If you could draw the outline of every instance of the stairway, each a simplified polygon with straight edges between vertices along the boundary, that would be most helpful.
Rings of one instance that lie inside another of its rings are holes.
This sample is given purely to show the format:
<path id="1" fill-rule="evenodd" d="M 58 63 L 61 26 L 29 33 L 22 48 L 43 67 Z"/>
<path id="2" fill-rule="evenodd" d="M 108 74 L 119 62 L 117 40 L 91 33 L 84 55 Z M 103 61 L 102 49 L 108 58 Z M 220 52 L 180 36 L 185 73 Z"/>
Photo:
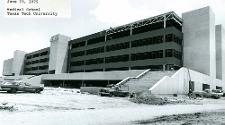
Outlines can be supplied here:
<path id="1" fill-rule="evenodd" d="M 122 90 L 130 89 L 129 90 L 130 93 L 134 92 L 136 93 L 148 90 L 150 88 L 161 79 L 165 76 L 171 76 L 177 71 L 149 71 L 147 72 L 142 76 L 138 78 L 129 78 L 124 82 L 121 84 L 120 82 L 120 86 Z"/>

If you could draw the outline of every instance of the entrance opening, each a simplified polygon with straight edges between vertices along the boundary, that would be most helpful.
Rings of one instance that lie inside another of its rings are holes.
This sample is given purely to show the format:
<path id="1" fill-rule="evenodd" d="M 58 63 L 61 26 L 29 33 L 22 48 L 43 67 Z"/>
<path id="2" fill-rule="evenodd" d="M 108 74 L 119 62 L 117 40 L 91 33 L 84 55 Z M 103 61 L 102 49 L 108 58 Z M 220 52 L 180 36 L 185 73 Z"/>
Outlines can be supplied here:
<path id="1" fill-rule="evenodd" d="M 210 85 L 206 84 L 204 84 L 202 85 L 203 91 L 207 89 L 210 89 Z"/>
<path id="2" fill-rule="evenodd" d="M 216 86 L 216 89 L 222 90 L 222 87 L 218 86 Z"/>
<path id="3" fill-rule="evenodd" d="M 192 93 L 194 90 L 194 81 L 189 81 L 189 93 Z"/>

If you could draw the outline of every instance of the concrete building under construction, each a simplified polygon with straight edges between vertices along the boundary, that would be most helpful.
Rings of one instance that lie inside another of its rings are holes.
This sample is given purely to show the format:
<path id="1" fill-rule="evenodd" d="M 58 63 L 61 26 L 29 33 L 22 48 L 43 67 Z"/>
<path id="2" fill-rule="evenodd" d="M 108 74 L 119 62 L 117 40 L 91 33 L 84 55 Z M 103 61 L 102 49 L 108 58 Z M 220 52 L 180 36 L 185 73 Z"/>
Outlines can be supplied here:
<path id="1" fill-rule="evenodd" d="M 82 86 L 90 87 L 97 86 L 105 86 L 109 84 L 116 84 L 122 86 L 129 86 L 130 91 L 138 91 L 149 90 L 153 93 L 158 94 L 183 94 L 187 93 L 191 87 L 196 90 L 200 90 L 208 88 L 213 88 L 221 89 L 225 88 L 223 81 L 225 80 L 225 67 L 224 69 L 225 52 L 224 37 L 225 33 L 222 25 L 215 25 L 215 15 L 209 7 L 199 9 L 183 13 L 181 18 L 174 12 L 170 12 L 131 23 L 102 31 L 89 35 L 71 40 L 70 37 L 59 34 L 51 37 L 50 43 L 50 47 L 29 53 L 18 50 L 14 52 L 14 57 L 4 61 L 3 75 L 5 80 L 23 80 L 28 82 L 41 83 L 47 86 L 51 86 L 74 87 L 78 88 Z"/>

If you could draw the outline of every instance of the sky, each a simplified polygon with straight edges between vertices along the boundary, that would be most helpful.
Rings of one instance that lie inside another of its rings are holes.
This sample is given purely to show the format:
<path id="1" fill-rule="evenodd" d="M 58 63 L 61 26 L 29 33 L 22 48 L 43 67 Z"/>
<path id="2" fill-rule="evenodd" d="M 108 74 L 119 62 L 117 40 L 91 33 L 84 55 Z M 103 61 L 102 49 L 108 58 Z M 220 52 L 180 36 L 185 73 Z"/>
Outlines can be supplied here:
<path id="1" fill-rule="evenodd" d="M 2 76 L 3 64 L 4 60 L 12 58 L 14 50 L 21 50 L 26 52 L 30 52 L 51 46 L 49 41 L 52 36 L 59 33 L 65 35 L 69 36 L 73 39 L 94 33 L 100 31 L 121 25 L 125 24 L 171 11 L 176 12 L 180 17 L 184 11 L 185 12 L 204 7 L 209 6 L 211 7 L 216 16 L 216 24 L 221 24 L 225 26 L 225 0 L 71 0 L 71 18 L 5 18 L 3 15 L 3 4 L 4 0 L 1 0 L 0 3 L 0 76 Z"/>

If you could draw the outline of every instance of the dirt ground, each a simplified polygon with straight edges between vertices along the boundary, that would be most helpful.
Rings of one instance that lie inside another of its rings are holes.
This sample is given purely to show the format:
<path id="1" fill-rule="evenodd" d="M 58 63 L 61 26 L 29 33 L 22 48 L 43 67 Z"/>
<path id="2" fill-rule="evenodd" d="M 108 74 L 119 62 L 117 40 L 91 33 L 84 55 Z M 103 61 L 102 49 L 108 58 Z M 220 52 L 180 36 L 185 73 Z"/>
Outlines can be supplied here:
<path id="1" fill-rule="evenodd" d="M 0 125 L 4 124 L 5 125 L 138 125 L 136 124 L 151 125 L 157 124 L 162 125 L 167 124 L 171 125 L 190 124 L 207 124 L 212 125 L 221 124 L 225 124 L 225 98 L 217 99 L 195 99 L 195 100 L 180 96 L 175 98 L 167 96 L 168 100 L 177 102 L 179 100 L 183 103 L 171 103 L 163 105 L 151 105 L 134 103 L 128 100 L 130 98 L 108 97 L 102 97 L 95 95 L 84 94 L 80 93 L 78 89 L 52 88 L 47 87 L 40 94 L 26 93 L 19 93 L 11 94 L 4 92 L 0 92 Z"/>
<path id="2" fill-rule="evenodd" d="M 133 124 L 144 125 L 153 125 L 151 124 L 158 125 L 193 125 L 225 125 L 225 110 L 221 110 L 223 111 L 204 112 L 200 112 L 189 114 L 184 114 L 172 115 L 157 117 L 153 119 L 137 121 L 133 122 Z"/>

